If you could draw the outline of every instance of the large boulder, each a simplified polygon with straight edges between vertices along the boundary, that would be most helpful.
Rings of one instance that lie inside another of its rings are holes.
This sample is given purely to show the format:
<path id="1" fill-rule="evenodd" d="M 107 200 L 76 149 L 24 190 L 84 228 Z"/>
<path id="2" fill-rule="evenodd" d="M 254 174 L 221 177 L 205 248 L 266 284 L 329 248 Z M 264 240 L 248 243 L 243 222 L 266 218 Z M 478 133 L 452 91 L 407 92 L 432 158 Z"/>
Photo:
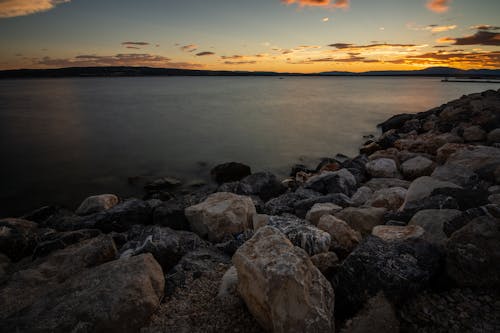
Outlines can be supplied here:
<path id="1" fill-rule="evenodd" d="M 440 266 L 441 253 L 437 247 L 419 238 L 402 241 L 385 241 L 375 236 L 368 236 L 346 259 L 341 266 L 334 281 L 334 286 L 337 296 L 336 308 L 346 315 L 352 314 L 361 308 L 365 301 L 382 291 L 391 301 L 396 302 L 407 299 L 419 291 L 427 287 Z"/>
<path id="2" fill-rule="evenodd" d="M 336 253 L 339 257 L 344 258 L 361 242 L 362 238 L 360 233 L 354 230 L 345 222 L 331 215 L 326 215 L 321 217 L 318 224 L 318 228 L 326 232 L 331 235 L 331 240 L 330 249 Z"/>
<path id="3" fill-rule="evenodd" d="M 330 172 L 324 172 L 318 175 L 312 177 L 305 183 L 304 187 L 315 191 L 323 194 L 334 193 L 341 193 L 350 196 L 356 191 L 356 187 L 357 183 L 356 178 L 346 169 L 341 169 L 341 170 Z"/>
<path id="4" fill-rule="evenodd" d="M 278 229 L 267 226 L 258 230 L 252 239 L 246 242 L 233 256 L 233 262 L 238 272 L 238 290 L 250 311 L 264 329 L 274 332 L 330 332 L 334 330 L 333 310 L 334 304 L 334 292 L 329 283 L 311 261 L 305 251 L 293 245 Z"/>
<path id="5" fill-rule="evenodd" d="M 371 207 L 359 208 L 349 207 L 337 213 L 334 216 L 346 222 L 350 227 L 356 231 L 360 232 L 362 236 L 370 235 L 374 226 L 384 224 L 384 214 L 388 211 L 384 208 Z"/>
<path id="6" fill-rule="evenodd" d="M 317 203 L 309 210 L 306 216 L 306 219 L 314 225 L 317 226 L 318 223 L 321 217 L 325 215 L 329 215 L 333 214 L 342 210 L 342 207 L 339 206 L 332 203 Z"/>
<path id="7" fill-rule="evenodd" d="M 272 173 L 268 172 L 259 172 L 250 175 L 241 180 L 237 186 L 236 193 L 250 196 L 252 195 L 260 197 L 263 201 L 267 201 L 284 193 L 287 189 L 285 185 Z"/>
<path id="8" fill-rule="evenodd" d="M 448 158 L 455 153 L 460 150 L 464 148 L 470 147 L 470 145 L 468 144 L 456 143 L 447 143 L 438 149 L 436 153 L 436 161 L 441 164 L 445 163 Z"/>
<path id="9" fill-rule="evenodd" d="M 425 157 L 421 156 L 417 156 L 404 162 L 401 166 L 401 170 L 405 179 L 409 179 L 412 180 L 424 176 L 429 176 L 433 171 L 435 167 L 435 163 L 431 160 Z"/>
<path id="10" fill-rule="evenodd" d="M 248 197 L 225 192 L 219 192 L 211 195 L 204 201 L 196 205 L 186 208 L 185 213 L 190 225 L 191 229 L 200 236 L 208 239 L 213 242 L 221 242 L 234 235 L 252 228 L 252 218 L 256 211 L 252 200 Z"/>
<path id="11" fill-rule="evenodd" d="M 409 223 L 409 225 L 422 227 L 425 231 L 424 238 L 431 242 L 439 244 L 444 245 L 448 238 L 444 230 L 446 224 L 461 216 L 462 212 L 458 210 L 448 209 L 431 209 L 429 210 L 422 210 L 416 213 L 412 218 Z"/>
<path id="12" fill-rule="evenodd" d="M 453 183 L 449 182 L 441 181 L 428 176 L 424 176 L 416 179 L 417 180 L 413 181 L 408 190 L 406 196 L 404 206 L 420 201 L 428 197 L 432 194 L 434 190 L 442 188 L 454 188 L 461 189 L 461 187 Z"/>
<path id="13" fill-rule="evenodd" d="M 230 162 L 215 166 L 210 172 L 213 179 L 218 183 L 223 183 L 241 180 L 243 178 L 251 174 L 251 168 L 248 166 L 240 163 L 234 162 Z"/>
<path id="14" fill-rule="evenodd" d="M 292 215 L 288 215 L 284 216 L 270 216 L 269 218 L 268 225 L 275 227 L 283 233 L 294 245 L 302 248 L 310 255 L 314 255 L 319 253 L 328 252 L 329 246 L 330 248 L 331 239 L 330 235 L 305 221 Z"/>
<path id="15" fill-rule="evenodd" d="M 155 226 L 147 226 L 145 227 L 139 226 L 130 230 L 128 234 L 128 241 L 120 250 L 121 254 L 120 257 L 124 258 L 145 253 L 151 253 L 164 270 L 167 271 L 171 268 L 187 253 L 194 250 L 203 245 L 203 241 L 194 233 L 186 231 L 176 231 L 167 227 Z"/>
<path id="16" fill-rule="evenodd" d="M 153 313 L 158 307 L 163 296 L 164 280 L 162 269 L 150 254 L 144 254 L 139 256 L 110 262 L 73 276 L 48 295 L 37 299 L 20 313 L 5 320 L 0 324 L 1 331 L 10 332 L 22 331 L 30 332 L 135 332 L 145 325 Z"/>
<path id="17" fill-rule="evenodd" d="M 375 192 L 370 199 L 366 204 L 366 205 L 374 207 L 381 207 L 386 209 L 392 211 L 399 209 L 403 203 L 405 199 L 407 191 L 405 188 L 399 187 L 394 187 L 392 188 L 382 189 Z"/>
<path id="18" fill-rule="evenodd" d="M 371 177 L 378 178 L 399 178 L 400 176 L 396 162 L 392 159 L 384 158 L 379 158 L 371 161 L 366 164 L 366 169 L 368 173 Z"/>
<path id="19" fill-rule="evenodd" d="M 4 253 L 6 255 L 13 261 L 17 261 L 32 254 L 38 242 L 39 235 L 38 226 L 36 223 L 21 219 L 8 218 L 0 220 L 0 253 Z"/>
<path id="20" fill-rule="evenodd" d="M 119 203 L 119 199 L 116 195 L 112 194 L 102 194 L 88 197 L 83 201 L 77 209 L 76 214 L 82 216 L 100 212 L 109 209 L 113 207 Z"/>
<path id="21" fill-rule="evenodd" d="M 485 216 L 475 219 L 459 230 L 453 233 L 447 244 L 446 253 L 447 271 L 449 275 L 458 285 L 468 287 L 491 287 L 496 288 L 500 287 L 500 244 L 500 220 Z"/>

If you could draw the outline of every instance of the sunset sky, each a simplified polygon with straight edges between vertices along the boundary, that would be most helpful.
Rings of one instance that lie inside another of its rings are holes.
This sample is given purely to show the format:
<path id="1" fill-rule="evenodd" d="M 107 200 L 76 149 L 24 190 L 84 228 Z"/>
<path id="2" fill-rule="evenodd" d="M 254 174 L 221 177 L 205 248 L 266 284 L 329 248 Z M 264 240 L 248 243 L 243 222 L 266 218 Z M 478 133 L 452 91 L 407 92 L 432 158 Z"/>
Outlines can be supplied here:
<path id="1" fill-rule="evenodd" d="M 0 0 L 0 69 L 31 68 L 54 68 L 76 66 L 141 66 L 221 70 L 276 71 L 285 72 L 357 71 L 398 69 L 420 69 L 433 66 L 448 66 L 462 68 L 500 68 L 500 0 L 215 0 Z"/>

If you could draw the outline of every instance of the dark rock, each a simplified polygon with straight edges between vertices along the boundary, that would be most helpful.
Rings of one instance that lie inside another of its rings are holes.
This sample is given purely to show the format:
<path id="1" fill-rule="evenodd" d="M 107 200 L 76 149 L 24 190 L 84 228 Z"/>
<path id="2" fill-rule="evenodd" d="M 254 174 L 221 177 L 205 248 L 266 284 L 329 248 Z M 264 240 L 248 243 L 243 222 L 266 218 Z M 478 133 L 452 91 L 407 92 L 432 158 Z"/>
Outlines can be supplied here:
<path id="1" fill-rule="evenodd" d="M 421 132 L 422 128 L 422 124 L 421 124 L 420 120 L 416 119 L 409 119 L 411 120 L 407 120 L 404 124 L 399 130 L 399 132 L 404 133 L 408 133 L 413 131 L 420 132 Z"/>
<path id="2" fill-rule="evenodd" d="M 459 209 L 459 206 L 457 202 L 453 197 L 442 195 L 434 195 L 411 203 L 406 205 L 403 210 L 394 212 L 389 212 L 385 214 L 384 219 L 386 221 L 393 220 L 402 221 L 408 223 L 410 220 L 418 211 L 430 209 Z"/>
<path id="3" fill-rule="evenodd" d="M 164 177 L 157 179 L 145 185 L 145 189 L 150 190 L 158 190 L 170 188 L 175 187 L 181 185 L 182 182 L 178 179 L 170 177 Z"/>
<path id="4" fill-rule="evenodd" d="M 31 256 L 39 240 L 39 233 L 38 226 L 36 223 L 25 220 L 9 218 L 0 220 L 0 253 L 3 253 L 8 256 L 11 261 L 16 262 L 27 256 Z"/>
<path id="5" fill-rule="evenodd" d="M 330 194 L 301 200 L 294 203 L 294 207 L 295 213 L 299 218 L 304 218 L 313 205 L 317 203 L 333 203 L 342 207 L 350 206 L 353 204 L 349 197 L 341 193 Z"/>
<path id="6" fill-rule="evenodd" d="M 325 172 L 316 176 L 311 177 L 305 184 L 304 187 L 323 194 L 334 193 L 342 193 L 351 196 L 356 190 L 357 181 L 353 175 L 346 169 L 340 169 L 342 170 L 331 172 Z"/>
<path id="7" fill-rule="evenodd" d="M 177 230 L 189 230 L 189 225 L 187 220 L 184 214 L 184 209 L 186 208 L 180 201 L 176 200 L 169 200 L 171 201 L 164 202 L 155 208 L 153 212 L 153 224 L 171 228 Z"/>
<path id="8" fill-rule="evenodd" d="M 446 265 L 448 274 L 459 286 L 476 287 L 489 287 L 496 288 L 500 287 L 500 244 L 500 220 L 484 216 L 475 219 L 459 230 L 452 234 L 446 248 Z"/>
<path id="9" fill-rule="evenodd" d="M 458 205 L 461 210 L 465 210 L 487 204 L 489 195 L 488 190 L 477 187 L 475 188 L 439 188 L 434 190 L 431 195 L 434 196 L 441 195 L 451 197 L 455 199 Z"/>
<path id="10" fill-rule="evenodd" d="M 407 224 L 406 222 L 394 220 L 390 220 L 386 222 L 385 225 L 396 226 L 406 226 Z"/>
<path id="11" fill-rule="evenodd" d="M 226 242 L 217 244 L 214 246 L 225 254 L 232 256 L 237 250 L 237 249 L 253 236 L 253 234 L 254 234 L 252 230 L 248 230 L 234 236 L 234 238 Z"/>
<path id="12" fill-rule="evenodd" d="M 392 116 L 392 117 L 385 121 L 377 125 L 377 126 L 381 128 L 382 132 L 385 132 L 392 129 L 398 129 L 402 127 L 405 123 L 407 121 L 413 119 L 414 115 L 408 114 L 400 114 L 398 115 Z"/>
<path id="13" fill-rule="evenodd" d="M 300 190 L 300 189 L 295 192 L 286 193 L 281 195 L 266 202 L 263 208 L 263 212 L 269 215 L 280 215 L 284 213 L 295 213 L 295 203 L 300 201 L 317 197 L 321 197 L 320 193 L 308 190 L 309 191 Z"/>
<path id="14" fill-rule="evenodd" d="M 340 161 L 334 158 L 322 158 L 320 162 L 317 166 L 315 170 L 315 172 L 319 172 L 323 170 L 324 170 L 325 167 L 331 165 L 337 165 L 337 166 L 336 170 L 332 170 L 330 171 L 335 171 L 341 168 L 342 164 Z"/>
<path id="15" fill-rule="evenodd" d="M 83 229 L 81 230 L 65 232 L 54 232 L 40 238 L 39 242 L 33 252 L 33 258 L 35 259 L 39 257 L 45 256 L 52 252 L 56 250 L 63 249 L 70 245 L 78 243 L 84 240 L 96 237 L 102 233 L 96 229 Z"/>
<path id="16" fill-rule="evenodd" d="M 219 184 L 227 182 L 238 181 L 247 176 L 251 174 L 251 168 L 248 166 L 240 163 L 234 162 L 227 163 L 221 164 L 213 168 L 210 173 L 213 179 Z"/>
<path id="17" fill-rule="evenodd" d="M 151 253 L 166 272 L 177 264 L 181 257 L 187 253 L 196 249 L 205 244 L 197 235 L 191 232 L 183 231 L 176 231 L 167 227 L 153 226 L 135 226 L 129 232 L 128 241 L 120 250 L 122 258 L 137 255 L 144 253 Z"/>
<path id="18" fill-rule="evenodd" d="M 394 143 L 401 138 L 399 134 L 397 134 L 395 130 L 391 130 L 386 132 L 378 139 L 377 144 L 383 149 L 387 149 L 393 147 Z"/>
<path id="19" fill-rule="evenodd" d="M 88 223 L 93 227 L 101 230 L 107 232 L 115 231 L 119 232 L 128 230 L 133 225 L 139 224 L 144 225 L 151 224 L 152 220 L 152 209 L 146 202 L 136 199 L 129 199 L 104 212 L 88 216 L 84 222 L 84 225 Z"/>
<path id="20" fill-rule="evenodd" d="M 296 164 L 294 165 L 293 165 L 290 173 L 290 177 L 295 177 L 297 173 L 301 172 L 310 173 L 314 172 L 314 170 L 311 170 L 306 166 L 302 164 Z"/>
<path id="21" fill-rule="evenodd" d="M 48 219 L 50 217 L 58 212 L 61 208 L 57 206 L 52 205 L 50 206 L 45 206 L 37 209 L 21 217 L 21 219 L 27 220 L 30 221 L 37 223 L 41 223 Z"/>
<path id="22" fill-rule="evenodd" d="M 421 239 L 409 239 L 402 242 L 386 242 L 374 236 L 368 236 L 346 259 L 340 267 L 336 278 L 332 281 L 336 292 L 336 308 L 339 313 L 335 316 L 350 315 L 360 309 L 367 299 L 382 291 L 392 301 L 396 303 L 406 299 L 428 286 L 438 270 L 441 259 L 441 253 L 437 247 Z"/>
<path id="23" fill-rule="evenodd" d="M 465 187 L 475 184 L 479 180 L 479 176 L 474 172 L 462 166 L 453 164 L 447 165 L 438 166 L 433 172 L 431 176 L 433 178 L 454 183 L 460 186 Z"/>
<path id="24" fill-rule="evenodd" d="M 284 193 L 287 189 L 275 175 L 269 172 L 259 172 L 250 175 L 241 180 L 238 186 L 237 190 L 237 194 L 250 195 L 255 195 L 260 197 L 263 201 L 267 201 L 272 198 L 276 197 Z"/>

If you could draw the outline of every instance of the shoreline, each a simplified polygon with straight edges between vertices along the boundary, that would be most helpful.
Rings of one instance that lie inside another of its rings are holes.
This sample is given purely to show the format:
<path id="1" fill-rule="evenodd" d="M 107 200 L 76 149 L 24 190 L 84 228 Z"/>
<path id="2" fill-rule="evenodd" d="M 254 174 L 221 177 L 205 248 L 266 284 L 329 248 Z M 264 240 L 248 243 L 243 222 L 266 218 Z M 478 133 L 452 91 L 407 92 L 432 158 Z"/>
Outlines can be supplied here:
<path id="1" fill-rule="evenodd" d="M 166 177 L 149 181 L 146 185 L 148 197 L 122 199 L 111 193 L 86 198 L 75 212 L 55 206 L 46 206 L 17 218 L 0 219 L 0 331 L 70 330 L 78 326 L 90 331 L 108 329 L 150 332 L 232 330 L 243 332 L 275 331 L 356 332 L 368 329 L 388 332 L 447 331 L 479 330 L 491 333 L 500 329 L 500 165 L 500 89 L 465 96 L 424 112 L 396 115 L 379 124 L 381 135 L 365 142 L 355 158 L 339 155 L 324 159 L 314 168 L 294 164 L 288 178 L 280 179 L 270 172 L 254 172 L 244 164 L 233 162 L 216 166 L 210 171 L 216 186 L 208 185 L 172 198 L 170 191 L 180 185 L 178 180 Z"/>

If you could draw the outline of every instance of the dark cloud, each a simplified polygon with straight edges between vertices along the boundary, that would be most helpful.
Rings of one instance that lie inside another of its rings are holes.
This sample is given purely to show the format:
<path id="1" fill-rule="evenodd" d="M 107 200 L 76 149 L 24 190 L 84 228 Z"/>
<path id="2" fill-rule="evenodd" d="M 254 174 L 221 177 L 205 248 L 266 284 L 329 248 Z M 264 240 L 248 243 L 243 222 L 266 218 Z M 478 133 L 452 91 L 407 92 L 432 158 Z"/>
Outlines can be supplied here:
<path id="1" fill-rule="evenodd" d="M 333 47 L 339 49 L 365 49 L 369 48 L 388 47 L 414 47 L 418 45 L 413 44 L 401 44 L 381 43 L 377 43 L 365 45 L 359 45 L 347 43 L 333 43 L 335 44 L 331 44 L 328 46 Z"/>
<path id="2" fill-rule="evenodd" d="M 472 26 L 471 29 L 483 30 L 492 31 L 496 30 L 500 30 L 500 28 L 499 26 L 483 25 L 475 25 L 477 26 Z"/>
<path id="3" fill-rule="evenodd" d="M 489 31 L 479 30 L 475 34 L 468 36 L 458 38 L 454 38 L 448 37 L 442 39 L 441 41 L 446 42 L 454 42 L 454 45 L 487 45 L 500 46 L 500 33 L 493 32 Z"/>
<path id="4" fill-rule="evenodd" d="M 147 42 L 139 42 L 129 41 L 125 41 L 127 42 L 122 42 L 121 45 L 126 46 L 146 46 L 151 44 Z"/>
<path id="5" fill-rule="evenodd" d="M 231 65 L 237 65 L 250 64 L 254 64 L 257 62 L 253 60 L 249 60 L 247 61 L 225 61 L 224 64 Z"/>
<path id="6" fill-rule="evenodd" d="M 195 55 L 198 56 L 208 56 L 215 55 L 215 53 L 213 52 L 207 51 L 203 51 L 205 52 L 200 52 Z"/>
<path id="7" fill-rule="evenodd" d="M 188 52 L 192 52 L 196 51 L 198 46 L 194 44 L 187 44 L 189 45 L 180 46 L 180 49 L 183 51 Z"/>

